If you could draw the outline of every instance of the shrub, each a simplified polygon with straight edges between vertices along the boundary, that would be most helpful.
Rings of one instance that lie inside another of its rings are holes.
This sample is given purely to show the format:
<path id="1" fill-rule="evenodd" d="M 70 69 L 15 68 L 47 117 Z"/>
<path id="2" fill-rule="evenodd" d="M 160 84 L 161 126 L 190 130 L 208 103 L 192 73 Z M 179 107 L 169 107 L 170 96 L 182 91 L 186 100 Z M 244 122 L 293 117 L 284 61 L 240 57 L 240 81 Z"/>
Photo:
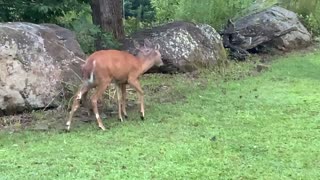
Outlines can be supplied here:
<path id="1" fill-rule="evenodd" d="M 155 25 L 155 22 L 151 22 L 141 21 L 138 19 L 134 17 L 129 17 L 126 19 L 124 19 L 124 24 L 125 34 L 131 34 L 131 33 L 141 29 L 151 27 Z"/>
<path id="2" fill-rule="evenodd" d="M 310 15 L 302 16 L 302 20 L 305 25 L 306 25 L 307 29 L 308 29 L 312 32 L 311 33 L 317 36 L 319 36 L 320 34 L 320 7 L 319 10 L 316 12 L 308 14 Z"/>
<path id="3" fill-rule="evenodd" d="M 301 19 L 303 24 L 307 27 L 307 29 L 313 33 L 315 35 L 320 35 L 320 2 L 317 0 L 280 0 L 281 5 L 284 7 L 297 13 Z"/>
<path id="4" fill-rule="evenodd" d="M 95 25 L 92 23 L 91 10 L 89 5 L 83 5 L 83 9 L 79 12 L 75 11 L 71 11 L 58 18 L 58 20 L 59 24 L 70 29 L 71 30 L 75 32 L 78 41 L 82 49 L 86 54 L 90 54 L 96 50 L 95 46 L 95 42 L 98 36 L 100 36 L 102 40 L 102 44 L 103 48 L 111 48 L 116 49 L 120 47 L 119 41 L 118 43 L 110 32 L 104 32 L 100 27 Z"/>
<path id="5" fill-rule="evenodd" d="M 232 18 L 236 19 L 245 15 L 268 8 L 274 5 L 280 5 L 287 9 L 291 10 L 297 13 L 301 19 L 303 24 L 315 35 L 320 35 L 320 4 L 319 0 L 201 0 L 201 4 L 197 1 L 191 0 L 151 0 L 151 3 L 154 8 L 156 12 L 156 20 L 161 23 L 166 22 L 172 20 L 183 20 L 204 23 L 209 24 L 218 30 L 224 26 L 227 21 L 227 19 Z"/>
<path id="6" fill-rule="evenodd" d="M 190 0 L 151 0 L 152 4 L 156 11 L 156 19 L 160 22 L 166 21 L 174 19 L 175 20 L 184 20 L 188 21 L 204 23 L 209 24 L 215 28 L 218 29 L 222 28 L 227 21 L 227 19 L 234 17 L 238 12 L 248 7 L 254 0 L 202 0 L 200 4 L 198 1 Z"/>
<path id="7" fill-rule="evenodd" d="M 175 14 L 177 10 L 178 7 L 179 9 L 179 4 L 180 0 L 151 0 L 151 5 L 152 5 L 156 12 L 156 18 L 157 22 L 161 23 L 173 20 L 174 18 L 175 20 Z"/>

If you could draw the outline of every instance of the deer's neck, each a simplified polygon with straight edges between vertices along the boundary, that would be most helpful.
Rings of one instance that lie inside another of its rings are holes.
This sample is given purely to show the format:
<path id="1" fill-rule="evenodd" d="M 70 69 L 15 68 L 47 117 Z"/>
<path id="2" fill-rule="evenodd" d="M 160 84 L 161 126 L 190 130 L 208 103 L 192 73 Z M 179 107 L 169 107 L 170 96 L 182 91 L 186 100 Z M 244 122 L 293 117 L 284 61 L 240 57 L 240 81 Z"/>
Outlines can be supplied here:
<path id="1" fill-rule="evenodd" d="M 149 70 L 154 64 L 154 60 L 146 58 L 140 58 L 141 64 L 141 74 L 142 74 Z"/>

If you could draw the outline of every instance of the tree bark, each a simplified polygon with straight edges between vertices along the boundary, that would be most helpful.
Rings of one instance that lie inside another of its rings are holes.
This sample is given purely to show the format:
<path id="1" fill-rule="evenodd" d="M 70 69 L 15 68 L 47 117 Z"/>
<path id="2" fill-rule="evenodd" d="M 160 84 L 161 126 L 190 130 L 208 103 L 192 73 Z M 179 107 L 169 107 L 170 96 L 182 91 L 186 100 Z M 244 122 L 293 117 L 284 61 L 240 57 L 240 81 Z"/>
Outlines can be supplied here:
<path id="1" fill-rule="evenodd" d="M 103 31 L 112 33 L 115 39 L 119 40 L 119 41 L 124 38 L 124 30 L 122 18 L 123 9 L 122 4 L 123 6 L 123 0 L 91 0 L 90 3 L 92 11 L 92 18 L 93 22 L 95 25 L 99 25 L 102 29 Z M 103 49 L 103 45 L 101 36 L 98 36 L 96 42 L 96 46 L 97 50 L 102 49 Z"/>

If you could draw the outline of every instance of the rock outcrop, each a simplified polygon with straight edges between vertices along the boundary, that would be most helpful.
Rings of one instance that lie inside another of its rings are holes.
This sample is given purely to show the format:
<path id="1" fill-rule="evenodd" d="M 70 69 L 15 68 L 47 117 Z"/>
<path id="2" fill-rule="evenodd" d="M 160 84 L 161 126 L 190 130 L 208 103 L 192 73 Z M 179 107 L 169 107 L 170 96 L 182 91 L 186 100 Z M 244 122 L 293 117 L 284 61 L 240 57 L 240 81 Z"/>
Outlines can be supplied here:
<path id="1" fill-rule="evenodd" d="M 224 44 L 225 47 L 230 48 L 235 58 L 240 59 L 244 59 L 248 55 L 247 50 L 252 50 L 256 48 L 263 47 L 276 48 L 282 50 L 290 50 L 298 48 L 302 48 L 311 44 L 312 36 L 299 20 L 296 14 L 293 12 L 278 6 L 275 6 L 268 9 L 255 13 L 248 15 L 236 20 L 235 22 L 229 21 L 226 27 L 222 33 Z"/>
<path id="2" fill-rule="evenodd" d="M 78 84 L 79 82 L 76 73 L 80 74 L 80 64 L 85 55 L 82 51 L 73 33 L 67 29 L 51 24 L 44 24 L 40 25 L 29 23 L 15 22 L 13 23 L 0 23 L 0 111 L 0 115 L 11 114 L 32 109 L 38 109 L 46 107 L 57 107 L 61 102 L 61 96 L 64 92 L 63 87 L 63 83 Z"/>
<path id="3" fill-rule="evenodd" d="M 215 29 L 208 25 L 204 24 L 198 24 L 187 22 L 183 22 L 179 21 L 170 23 L 160 26 L 140 31 L 133 34 L 129 38 L 124 41 L 124 49 L 135 54 L 134 40 L 142 43 L 144 39 L 148 39 L 154 43 L 157 43 L 161 46 L 160 51 L 165 65 L 159 69 L 153 68 L 150 72 L 154 71 L 167 73 L 184 72 L 192 71 L 196 69 L 200 66 L 209 66 L 216 65 L 226 60 L 226 53 L 222 43 L 222 39 Z"/>

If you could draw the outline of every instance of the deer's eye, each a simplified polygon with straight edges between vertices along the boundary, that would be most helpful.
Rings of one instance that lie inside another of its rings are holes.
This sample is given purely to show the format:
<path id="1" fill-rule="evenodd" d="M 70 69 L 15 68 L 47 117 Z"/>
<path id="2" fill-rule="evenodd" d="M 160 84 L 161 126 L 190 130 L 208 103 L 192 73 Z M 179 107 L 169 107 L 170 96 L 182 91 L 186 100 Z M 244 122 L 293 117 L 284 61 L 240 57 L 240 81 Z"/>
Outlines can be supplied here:
<path id="1" fill-rule="evenodd" d="M 145 50 L 144 52 L 147 54 L 151 53 L 150 52 L 150 50 Z"/>

